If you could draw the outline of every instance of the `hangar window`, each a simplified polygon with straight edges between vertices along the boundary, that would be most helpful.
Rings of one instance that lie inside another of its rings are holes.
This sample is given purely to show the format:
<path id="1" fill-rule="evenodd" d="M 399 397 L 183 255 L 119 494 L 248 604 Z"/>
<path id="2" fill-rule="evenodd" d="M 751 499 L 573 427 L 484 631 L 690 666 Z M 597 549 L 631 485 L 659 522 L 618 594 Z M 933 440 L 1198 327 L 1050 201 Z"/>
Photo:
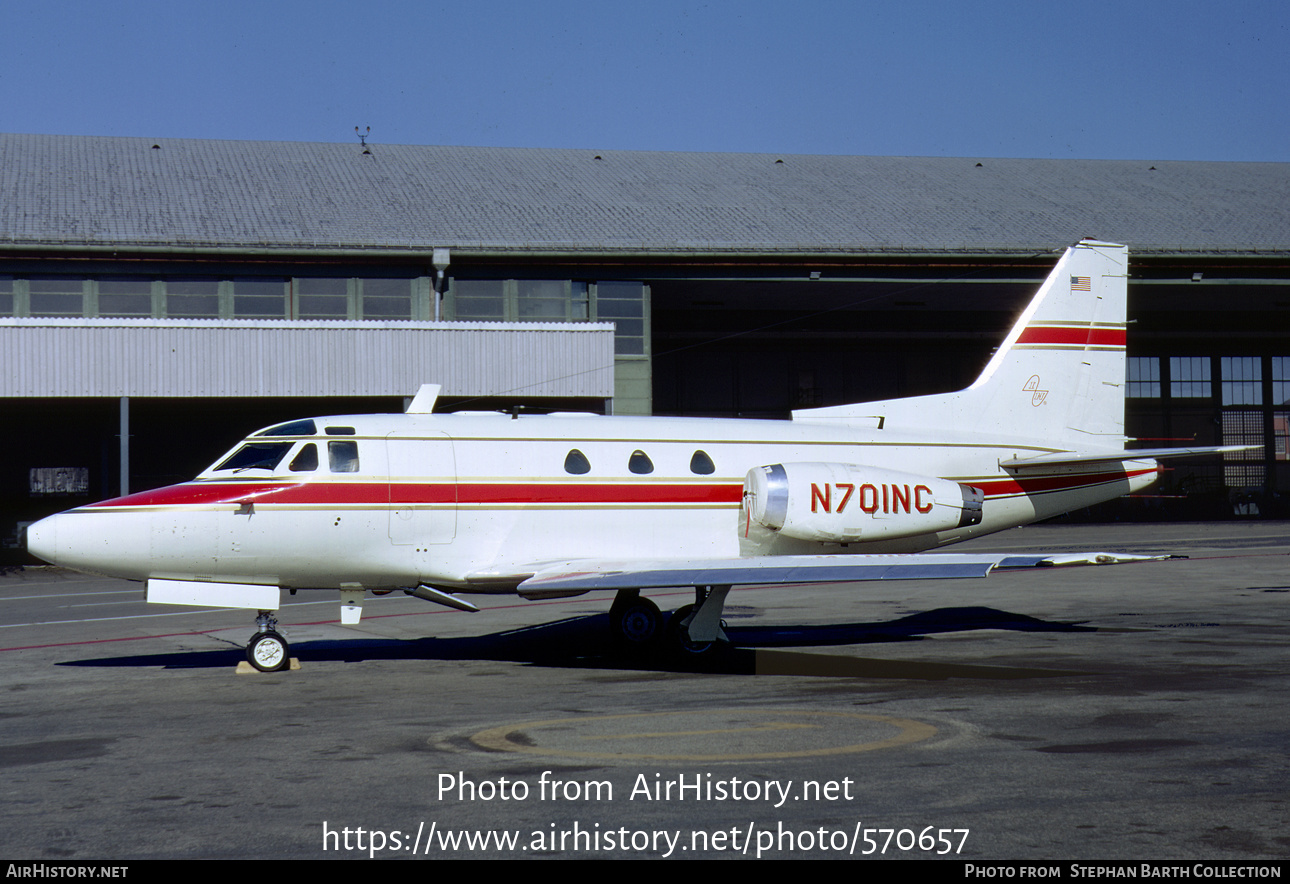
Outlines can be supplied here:
<path id="1" fill-rule="evenodd" d="M 274 426 L 258 432 L 254 436 L 305 436 L 316 435 L 316 427 L 313 419 L 303 419 Z"/>
<path id="2" fill-rule="evenodd" d="M 0 315 L 5 316 L 13 315 L 14 311 L 14 284 L 12 276 L 0 276 Z"/>
<path id="3" fill-rule="evenodd" d="M 413 279 L 361 279 L 361 318 L 366 319 L 412 319 L 412 295 Z"/>
<path id="4" fill-rule="evenodd" d="M 516 280 L 518 318 L 522 320 L 547 320 L 564 321 L 567 317 L 567 309 L 566 280 Z"/>
<path id="5" fill-rule="evenodd" d="M 299 278 L 294 280 L 297 316 L 301 319 L 329 319 L 342 320 L 350 318 L 348 280 L 343 278 Z"/>
<path id="6" fill-rule="evenodd" d="M 1127 384 L 1126 395 L 1131 398 L 1160 398 L 1161 394 L 1160 377 L 1160 360 L 1156 357 L 1129 357 L 1126 364 L 1126 378 Z"/>
<path id="7" fill-rule="evenodd" d="M 1222 405 L 1262 405 L 1262 370 L 1261 357 L 1221 357 Z"/>
<path id="8" fill-rule="evenodd" d="M 570 311 L 569 320 L 574 321 L 587 321 L 590 315 L 589 308 L 589 283 L 574 280 L 570 284 Z"/>
<path id="9" fill-rule="evenodd" d="M 1211 361 L 1209 357 L 1170 357 L 1170 398 L 1211 398 L 1213 394 L 1211 384 Z"/>
<path id="10" fill-rule="evenodd" d="M 632 473 L 639 474 L 648 474 L 653 472 L 654 466 L 648 456 L 642 450 L 635 450 L 629 458 L 629 469 Z"/>
<path id="11" fill-rule="evenodd" d="M 690 469 L 692 473 L 700 475 L 712 475 L 715 471 L 715 466 L 709 455 L 704 450 L 696 450 L 693 455 L 690 464 Z"/>
<path id="12" fill-rule="evenodd" d="M 573 449 L 568 452 L 564 462 L 564 468 L 567 473 L 577 475 L 582 475 L 590 472 L 591 466 L 586 456 L 579 449 Z"/>
<path id="13" fill-rule="evenodd" d="M 233 279 L 233 310 L 235 318 L 259 318 L 282 319 L 286 318 L 286 287 L 285 280 L 281 278 L 261 278 L 243 277 Z"/>
<path id="14" fill-rule="evenodd" d="M 313 443 L 307 443 L 301 449 L 294 459 L 289 463 L 289 469 L 294 472 L 314 471 L 318 468 L 319 462 L 317 450 L 317 446 Z"/>
<path id="15" fill-rule="evenodd" d="M 352 441 L 331 441 L 328 443 L 329 463 L 330 471 L 334 473 L 349 472 L 359 472 L 359 464 L 357 443 Z"/>
<path id="16" fill-rule="evenodd" d="M 1290 401 L 1290 357 L 1279 357 L 1271 357 L 1271 373 L 1273 400 L 1273 404 L 1284 404 Z"/>
<path id="17" fill-rule="evenodd" d="M 585 281 L 562 279 L 452 279 L 445 305 L 448 315 L 457 320 L 528 321 L 587 321 L 590 317 L 591 284 Z M 640 290 L 641 284 L 635 283 L 636 289 Z"/>
<path id="18" fill-rule="evenodd" d="M 148 279 L 104 279 L 98 281 L 98 316 L 127 316 L 150 317 L 153 312 L 152 285 Z"/>
<path id="19" fill-rule="evenodd" d="M 505 320 L 504 280 L 453 280 L 452 285 L 456 320 L 467 320 L 500 321 Z"/>
<path id="20" fill-rule="evenodd" d="M 282 442 L 280 443 L 251 443 L 244 445 L 222 463 L 215 467 L 214 471 L 255 469 L 274 470 L 292 447 L 292 443 Z"/>
<path id="21" fill-rule="evenodd" d="M 166 316 L 180 318 L 214 318 L 220 315 L 219 281 L 214 279 L 181 278 L 165 280 L 166 298 Z"/>
<path id="22" fill-rule="evenodd" d="M 29 279 L 30 315 L 35 316 L 79 316 L 84 315 L 85 302 L 83 281 L 79 278 L 67 277 L 46 277 Z"/>
<path id="23" fill-rule="evenodd" d="M 597 284 L 596 317 L 598 321 L 611 321 L 615 323 L 615 355 L 646 355 L 646 330 L 645 287 L 641 282 L 602 281 Z"/>

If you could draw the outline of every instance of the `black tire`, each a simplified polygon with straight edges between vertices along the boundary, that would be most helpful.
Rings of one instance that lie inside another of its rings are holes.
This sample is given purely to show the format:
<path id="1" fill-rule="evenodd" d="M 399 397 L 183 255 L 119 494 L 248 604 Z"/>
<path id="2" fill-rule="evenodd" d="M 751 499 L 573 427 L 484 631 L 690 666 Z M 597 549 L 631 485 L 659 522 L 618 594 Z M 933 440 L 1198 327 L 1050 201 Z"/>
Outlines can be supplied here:
<path id="1" fill-rule="evenodd" d="M 290 662 L 288 642 L 279 634 L 272 631 L 258 633 L 247 645 L 246 654 L 248 662 L 259 671 L 268 672 L 286 669 Z"/>
<path id="2" fill-rule="evenodd" d="M 663 622 L 661 613 L 657 605 L 647 598 L 638 596 L 624 603 L 615 603 L 610 610 L 611 628 L 616 642 L 622 647 L 628 650 L 638 650 L 650 647 L 656 643 L 661 635 Z"/>
<path id="3" fill-rule="evenodd" d="M 691 604 L 676 610 L 669 619 L 666 629 L 666 642 L 670 651 L 684 658 L 694 658 L 709 654 L 721 643 L 717 641 L 696 642 L 690 639 L 683 622 L 694 610 L 695 606 Z"/>

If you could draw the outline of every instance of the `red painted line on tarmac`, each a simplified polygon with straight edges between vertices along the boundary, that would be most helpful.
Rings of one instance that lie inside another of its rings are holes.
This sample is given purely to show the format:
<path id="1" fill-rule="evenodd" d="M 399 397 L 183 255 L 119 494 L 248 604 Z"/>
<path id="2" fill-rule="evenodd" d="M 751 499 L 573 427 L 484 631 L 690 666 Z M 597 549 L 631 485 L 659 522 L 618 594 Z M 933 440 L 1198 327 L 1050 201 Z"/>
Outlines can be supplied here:
<path id="1" fill-rule="evenodd" d="M 0 648 L 0 653 L 21 650 L 79 646 L 113 642 L 136 641 L 188 636 L 207 635 L 232 629 L 252 628 L 234 626 L 213 629 L 154 635 L 108 638 Z M 443 608 L 400 613 L 364 615 L 362 621 L 401 617 L 471 613 Z M 484 611 L 494 611 L 569 603 L 584 600 L 578 597 L 542 601 L 522 602 L 485 608 Z M 282 624 L 285 629 L 293 627 L 341 624 L 339 619 Z M 652 597 L 663 597 L 686 594 L 691 594 L 689 590 L 667 593 L 651 593 Z M 33 624 L 33 629 L 47 624 Z"/>

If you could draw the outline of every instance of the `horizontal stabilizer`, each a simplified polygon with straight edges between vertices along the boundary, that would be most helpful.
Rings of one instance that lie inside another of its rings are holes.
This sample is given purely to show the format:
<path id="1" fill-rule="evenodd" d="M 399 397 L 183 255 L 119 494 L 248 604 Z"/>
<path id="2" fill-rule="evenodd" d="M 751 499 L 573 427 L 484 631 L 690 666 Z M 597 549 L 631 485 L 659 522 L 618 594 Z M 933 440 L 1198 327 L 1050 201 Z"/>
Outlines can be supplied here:
<path id="1" fill-rule="evenodd" d="M 1044 467 L 1119 462 L 1134 460 L 1155 460 L 1240 452 L 1263 447 L 1258 445 L 1219 446 L 1182 448 L 1130 449 L 1113 452 L 1086 454 L 1074 452 L 1060 452 L 1027 458 L 1015 458 L 1000 462 L 1000 466 L 1009 469 L 1024 469 L 1028 467 Z"/>

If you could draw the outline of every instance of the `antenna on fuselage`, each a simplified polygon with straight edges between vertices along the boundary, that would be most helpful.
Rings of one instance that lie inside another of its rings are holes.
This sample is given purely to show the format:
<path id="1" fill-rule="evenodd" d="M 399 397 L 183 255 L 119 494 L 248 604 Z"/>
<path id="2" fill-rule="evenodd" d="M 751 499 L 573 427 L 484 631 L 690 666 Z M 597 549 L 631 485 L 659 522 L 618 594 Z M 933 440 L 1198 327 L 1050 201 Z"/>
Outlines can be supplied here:
<path id="1" fill-rule="evenodd" d="M 423 384 L 405 410 L 405 413 L 414 414 L 428 414 L 432 412 L 441 389 L 441 384 Z"/>

